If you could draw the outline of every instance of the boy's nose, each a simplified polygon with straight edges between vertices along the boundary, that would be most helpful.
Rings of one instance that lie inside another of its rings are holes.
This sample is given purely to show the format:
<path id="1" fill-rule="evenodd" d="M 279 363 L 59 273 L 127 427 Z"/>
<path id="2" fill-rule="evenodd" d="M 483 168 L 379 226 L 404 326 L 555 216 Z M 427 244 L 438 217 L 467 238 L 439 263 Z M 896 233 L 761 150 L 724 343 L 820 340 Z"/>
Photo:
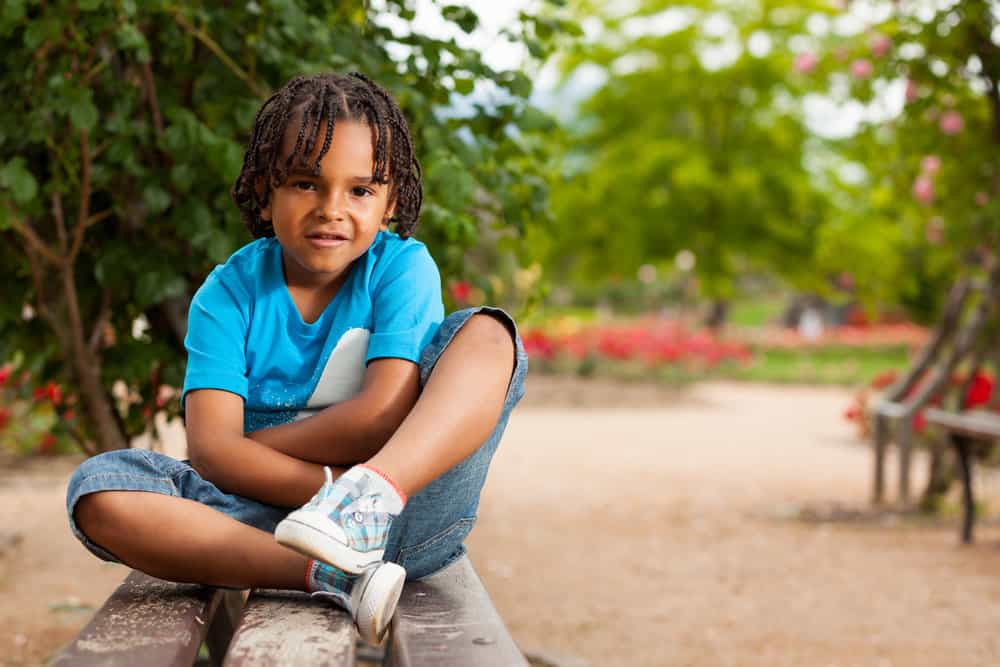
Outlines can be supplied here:
<path id="1" fill-rule="evenodd" d="M 344 218 L 344 213 L 343 196 L 335 192 L 331 192 L 319 200 L 316 211 L 318 218 L 330 220 L 338 220 Z"/>

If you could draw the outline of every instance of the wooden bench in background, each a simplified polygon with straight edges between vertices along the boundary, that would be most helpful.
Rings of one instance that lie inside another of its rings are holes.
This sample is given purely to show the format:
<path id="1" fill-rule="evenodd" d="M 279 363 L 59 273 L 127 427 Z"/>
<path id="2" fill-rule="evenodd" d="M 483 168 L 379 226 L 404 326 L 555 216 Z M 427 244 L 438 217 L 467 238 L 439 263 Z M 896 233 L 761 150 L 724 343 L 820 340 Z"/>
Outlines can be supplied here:
<path id="1" fill-rule="evenodd" d="M 955 450 L 963 488 L 963 517 L 961 531 L 962 542 L 967 544 L 972 542 L 973 525 L 975 518 L 975 509 L 972 480 L 973 447 L 977 442 L 994 443 L 1000 439 L 1000 416 L 991 410 L 977 410 L 961 412 L 954 412 L 933 408 L 927 410 L 926 417 L 928 423 L 946 430 L 949 434 L 951 443 Z"/>
<path id="2" fill-rule="evenodd" d="M 190 666 L 196 662 L 202 643 L 207 645 L 211 664 L 236 667 L 247 665 L 332 665 L 381 664 L 393 667 L 433 666 L 529 666 L 500 618 L 467 556 L 432 576 L 406 585 L 382 652 L 358 656 L 357 635 L 349 616 L 337 607 L 295 591 L 256 590 L 251 593 L 167 582 L 133 571 L 74 640 L 50 665 Z"/>

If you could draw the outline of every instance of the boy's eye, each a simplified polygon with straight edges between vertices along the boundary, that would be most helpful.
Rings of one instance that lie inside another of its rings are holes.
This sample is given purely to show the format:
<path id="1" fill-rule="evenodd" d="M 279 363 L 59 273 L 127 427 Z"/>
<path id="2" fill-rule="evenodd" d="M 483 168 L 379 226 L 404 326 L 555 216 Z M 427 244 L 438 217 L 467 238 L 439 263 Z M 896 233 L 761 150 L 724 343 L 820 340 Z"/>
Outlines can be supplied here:
<path id="1" fill-rule="evenodd" d="M 316 188 L 315 184 L 310 181 L 300 180 L 302 181 L 295 181 L 291 184 L 293 188 L 310 191 Z"/>
<path id="2" fill-rule="evenodd" d="M 370 189 L 365 187 L 359 186 L 355 186 L 352 190 L 352 194 L 359 197 L 363 197 L 374 194 Z"/>

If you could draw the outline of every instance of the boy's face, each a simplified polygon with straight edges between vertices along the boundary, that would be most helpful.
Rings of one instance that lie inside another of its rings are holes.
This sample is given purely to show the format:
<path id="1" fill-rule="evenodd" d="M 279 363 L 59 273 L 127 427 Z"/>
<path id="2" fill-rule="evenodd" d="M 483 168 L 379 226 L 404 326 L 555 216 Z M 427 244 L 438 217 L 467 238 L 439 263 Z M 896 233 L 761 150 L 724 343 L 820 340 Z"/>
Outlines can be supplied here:
<path id="1" fill-rule="evenodd" d="M 371 130 L 368 125 L 354 121 L 337 121 L 334 126 L 331 145 L 320 163 L 320 173 L 316 176 L 293 165 L 285 182 L 272 190 L 268 206 L 260 211 L 262 219 L 272 221 L 275 234 L 282 248 L 287 284 L 319 288 L 328 286 L 345 276 L 353 261 L 365 253 L 392 216 L 388 185 L 371 182 L 374 160 Z M 285 159 L 294 147 L 298 127 L 293 123 L 285 135 L 280 159 Z M 320 127 L 314 151 L 306 162 L 313 163 L 322 145 L 326 123 Z"/>

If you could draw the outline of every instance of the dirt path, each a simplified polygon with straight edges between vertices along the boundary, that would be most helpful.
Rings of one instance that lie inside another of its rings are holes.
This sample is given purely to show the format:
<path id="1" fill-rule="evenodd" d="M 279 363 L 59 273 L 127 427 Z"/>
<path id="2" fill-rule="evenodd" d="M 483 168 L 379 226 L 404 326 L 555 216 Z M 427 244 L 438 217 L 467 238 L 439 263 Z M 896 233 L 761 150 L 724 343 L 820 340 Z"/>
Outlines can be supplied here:
<path id="1" fill-rule="evenodd" d="M 843 390 L 705 384 L 682 396 L 626 394 L 614 386 L 580 395 L 580 407 L 525 407 L 511 425 L 485 492 L 480 523 L 471 539 L 471 551 L 496 602 L 522 646 L 582 658 L 594 665 L 873 665 L 995 665 L 1000 663 L 1000 530 L 980 529 L 975 547 L 957 548 L 955 520 L 935 528 L 809 523 L 782 519 L 801 505 L 837 502 L 862 508 L 869 490 L 870 455 L 840 416 L 848 397 Z M 555 390 L 542 381 L 539 391 Z"/>
<path id="2" fill-rule="evenodd" d="M 532 378 L 529 400 L 514 416 L 490 477 L 469 551 L 517 640 L 530 652 L 593 665 L 1000 665 L 1000 526 L 982 525 L 975 547 L 956 546 L 956 519 L 929 526 L 800 522 L 786 518 L 806 504 L 863 507 L 869 488 L 870 455 L 839 416 L 848 401 L 845 391 L 723 384 L 703 385 L 683 393 L 632 385 L 592 384 L 582 388 L 543 378 Z M 70 638 L 125 574 L 124 569 L 94 560 L 70 536 L 64 520 L 63 488 L 74 463 L 45 461 L 19 471 L 0 469 L 0 572 L 0 660 L 7 665 L 38 664 Z M 997 479 L 992 474 L 979 480 L 994 508 L 1000 501 Z M 4 535 L 22 534 L 21 543 L 3 548 Z"/>

